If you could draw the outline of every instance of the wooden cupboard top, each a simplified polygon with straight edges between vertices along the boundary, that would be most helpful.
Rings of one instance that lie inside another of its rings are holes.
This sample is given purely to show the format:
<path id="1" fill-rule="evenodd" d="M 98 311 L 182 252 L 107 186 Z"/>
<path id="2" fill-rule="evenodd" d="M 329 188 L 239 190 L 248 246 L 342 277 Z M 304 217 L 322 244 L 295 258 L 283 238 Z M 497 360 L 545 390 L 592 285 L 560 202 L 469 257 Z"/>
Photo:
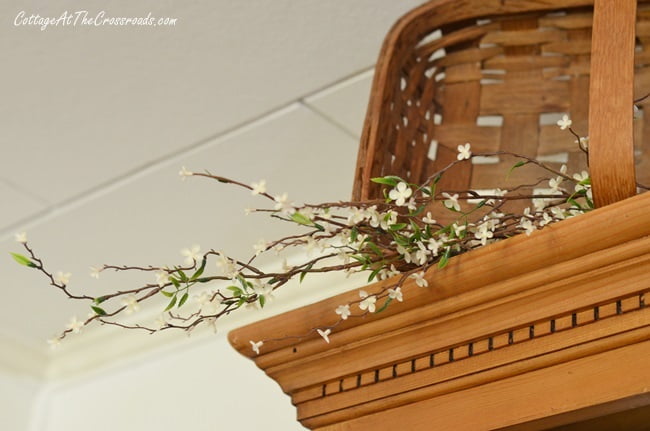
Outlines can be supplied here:
<path id="1" fill-rule="evenodd" d="M 404 302 L 391 304 L 385 311 L 360 318 L 350 318 L 333 330 L 329 346 L 315 332 L 301 339 L 299 351 L 293 352 L 294 339 L 266 342 L 258 357 L 251 349 L 250 340 L 276 339 L 308 333 L 312 328 L 330 326 L 339 319 L 334 311 L 336 306 L 359 300 L 357 289 L 327 299 L 232 331 L 229 335 L 229 341 L 240 353 L 255 360 L 262 367 L 343 346 L 356 337 L 358 331 L 350 331 L 363 326 L 362 332 L 368 337 L 395 329 L 407 324 L 413 324 L 431 317 L 431 313 L 443 314 L 458 306 L 450 299 L 463 293 L 475 292 L 467 299 L 477 303 L 490 299 L 492 295 L 504 295 L 525 290 L 529 287 L 566 278 L 575 273 L 598 268 L 627 257 L 627 253 L 638 253 L 634 246 L 614 254 L 607 249 L 650 234 L 650 193 L 646 193 L 546 227 L 527 236 L 522 234 L 452 258 L 444 269 L 431 268 L 425 275 L 430 287 L 420 289 L 411 278 L 403 284 Z M 396 283 L 397 277 L 363 287 L 370 294 L 382 290 L 385 286 Z M 591 259 L 582 263 L 579 270 L 571 260 L 594 253 Z M 499 284 L 498 291 L 483 288 Z M 426 314 L 421 308 L 429 310 Z"/>

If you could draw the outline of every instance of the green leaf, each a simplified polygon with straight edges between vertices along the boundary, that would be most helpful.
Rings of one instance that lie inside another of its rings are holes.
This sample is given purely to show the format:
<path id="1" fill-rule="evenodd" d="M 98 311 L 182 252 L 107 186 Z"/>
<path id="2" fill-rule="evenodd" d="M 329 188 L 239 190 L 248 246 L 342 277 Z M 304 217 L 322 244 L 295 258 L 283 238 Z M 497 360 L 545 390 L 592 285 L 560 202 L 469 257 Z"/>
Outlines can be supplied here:
<path id="1" fill-rule="evenodd" d="M 438 268 L 442 269 L 443 268 L 447 265 L 450 255 L 451 251 L 451 248 L 449 247 L 445 249 L 445 251 L 440 260 L 438 263 Z"/>
<path id="2" fill-rule="evenodd" d="M 415 211 L 409 213 L 408 215 L 412 217 L 413 217 L 417 216 L 423 212 L 426 207 L 425 205 L 421 205 L 423 206 L 419 206 Z"/>
<path id="3" fill-rule="evenodd" d="M 370 276 L 368 278 L 368 282 L 371 282 L 377 275 L 381 270 L 382 268 L 380 267 L 371 272 Z"/>
<path id="4" fill-rule="evenodd" d="M 414 234 L 419 241 L 421 234 L 421 230 L 419 226 L 412 220 L 410 220 L 410 224 L 412 229 L 413 229 Z"/>
<path id="5" fill-rule="evenodd" d="M 95 306 L 91 306 L 91 309 L 98 315 L 103 316 L 107 314 L 105 310 L 99 307 Z"/>
<path id="6" fill-rule="evenodd" d="M 177 279 L 173 277 L 169 277 L 169 279 L 176 288 L 178 289 L 180 288 L 180 284 L 178 280 Z"/>
<path id="7" fill-rule="evenodd" d="M 325 228 L 321 225 L 317 223 L 314 222 L 313 224 L 315 228 L 319 229 L 318 230 L 322 232 L 325 231 Z"/>
<path id="8" fill-rule="evenodd" d="M 377 255 L 381 257 L 383 257 L 383 253 L 379 247 L 373 242 L 367 239 L 366 244 L 371 250 L 373 252 Z"/>
<path id="9" fill-rule="evenodd" d="M 405 223 L 399 223 L 395 224 L 389 225 L 389 229 L 393 231 L 397 231 L 402 229 L 406 227 L 408 225 Z"/>
<path id="10" fill-rule="evenodd" d="M 162 290 L 161 289 L 160 293 L 167 297 L 171 297 L 175 295 L 175 293 L 173 292 L 169 292 Z"/>
<path id="11" fill-rule="evenodd" d="M 350 234 L 350 241 L 352 242 L 356 242 L 358 235 L 358 230 L 356 226 L 352 228 Z"/>
<path id="12" fill-rule="evenodd" d="M 480 201 L 477 205 L 476 208 L 477 209 L 483 207 L 486 203 L 487 201 L 485 200 Z"/>
<path id="13" fill-rule="evenodd" d="M 243 292 L 242 291 L 239 287 L 235 286 L 228 286 L 227 289 L 231 291 L 235 297 L 239 297 L 241 296 Z"/>
<path id="14" fill-rule="evenodd" d="M 506 176 L 506 180 L 508 178 L 515 169 L 525 165 L 528 163 L 524 161 L 520 161 L 516 163 L 511 167 Z"/>
<path id="15" fill-rule="evenodd" d="M 260 307 L 263 308 L 266 302 L 266 299 L 264 295 L 260 295 L 258 299 L 259 303 L 260 303 Z"/>
<path id="16" fill-rule="evenodd" d="M 365 265 L 369 265 L 371 263 L 367 256 L 363 255 L 350 255 L 350 257 L 361 263 Z"/>
<path id="17" fill-rule="evenodd" d="M 33 268 L 37 266 L 27 257 L 17 253 L 10 252 L 10 253 L 15 261 L 21 265 Z"/>
<path id="18" fill-rule="evenodd" d="M 300 283 L 301 283 L 308 272 L 312 267 L 313 267 L 314 263 L 310 263 L 301 273 L 299 279 Z"/>
<path id="19" fill-rule="evenodd" d="M 442 178 L 442 174 L 438 174 L 433 180 L 432 184 L 434 185 L 438 183 L 441 179 Z M 432 185 L 432 194 L 434 194 L 433 192 L 435 189 Z"/>
<path id="20" fill-rule="evenodd" d="M 572 198 L 568 198 L 567 201 L 567 203 L 571 204 L 572 206 L 577 208 L 578 209 L 582 210 L 583 209 L 581 205 L 574 199 Z"/>
<path id="21" fill-rule="evenodd" d="M 187 291 L 181 298 L 178 304 L 179 309 L 187 300 L 189 296 L 189 294 Z"/>
<path id="22" fill-rule="evenodd" d="M 295 222 L 299 224 L 309 226 L 313 225 L 313 223 L 310 219 L 299 212 L 295 212 L 291 215 L 291 219 Z"/>
<path id="23" fill-rule="evenodd" d="M 392 301 L 392 298 L 388 297 L 382 306 L 382 307 L 375 311 L 375 313 L 379 313 L 385 310 Z"/>
<path id="24" fill-rule="evenodd" d="M 108 299 L 104 296 L 99 297 L 95 298 L 93 302 L 96 304 L 100 304 L 107 300 Z"/>
<path id="25" fill-rule="evenodd" d="M 206 257 L 204 257 L 201 264 L 200 268 L 191 276 L 190 281 L 194 281 L 195 280 L 203 274 L 207 261 Z"/>
<path id="26" fill-rule="evenodd" d="M 408 247 L 410 245 L 409 240 L 405 237 L 401 235 L 395 234 L 393 234 L 393 238 L 396 243 L 404 247 Z"/>
<path id="27" fill-rule="evenodd" d="M 177 301 L 177 297 L 175 294 L 167 306 L 164 311 L 168 311 L 173 308 Z"/>
<path id="28" fill-rule="evenodd" d="M 375 183 L 386 185 L 394 187 L 395 186 L 400 182 L 403 182 L 403 179 L 399 177 L 395 176 L 386 176 L 384 177 L 380 177 L 372 178 L 371 181 Z"/>
<path id="29" fill-rule="evenodd" d="M 189 281 L 187 276 L 182 270 L 178 269 L 177 272 L 180 277 L 180 281 L 185 282 Z"/>

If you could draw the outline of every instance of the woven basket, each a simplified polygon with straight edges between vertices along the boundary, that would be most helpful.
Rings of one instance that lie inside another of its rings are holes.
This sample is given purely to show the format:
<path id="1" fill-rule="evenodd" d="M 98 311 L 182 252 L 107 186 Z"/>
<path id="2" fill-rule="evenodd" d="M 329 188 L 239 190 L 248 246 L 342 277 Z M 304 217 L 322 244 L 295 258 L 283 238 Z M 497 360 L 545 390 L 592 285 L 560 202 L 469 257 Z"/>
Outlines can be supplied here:
<path id="1" fill-rule="evenodd" d="M 566 163 L 570 174 L 587 168 L 587 160 L 570 133 L 559 129 L 555 122 L 566 113 L 572 118 L 574 130 L 582 136 L 590 135 L 590 164 L 597 204 L 603 205 L 635 194 L 634 166 L 638 183 L 650 184 L 650 137 L 650 111 L 645 110 L 650 98 L 637 103 L 641 116 L 632 122 L 632 97 L 609 87 L 592 93 L 602 108 L 592 109 L 596 125 L 610 120 L 612 92 L 623 104 L 621 111 L 630 118 L 628 124 L 601 132 L 588 129 L 592 47 L 593 1 L 556 1 L 438 0 L 422 6 L 401 19 L 387 35 L 378 62 L 358 157 L 352 200 L 374 199 L 381 196 L 379 186 L 370 182 L 373 177 L 396 174 L 418 185 L 457 158 L 457 145 L 470 142 L 474 153 L 505 150 L 547 160 L 556 169 Z M 540 169 L 522 169 L 505 178 L 515 159 L 493 157 L 480 163 L 465 163 L 456 166 L 446 174 L 437 190 L 482 190 L 537 183 L 544 174 Z M 631 49 L 625 53 L 634 64 L 634 100 L 650 93 L 650 3 L 638 5 L 634 61 Z M 624 71 L 623 59 L 608 60 L 612 55 L 611 51 L 601 56 L 601 70 L 612 64 Z M 606 25 L 625 27 L 608 16 L 601 30 L 603 47 L 610 39 Z M 634 127 L 635 164 L 632 146 L 625 137 Z M 600 82 L 611 84 L 606 71 L 599 75 Z M 602 7 L 619 8 L 619 2 L 613 0 Z M 621 143 L 611 146 L 611 134 L 616 134 Z M 630 44 L 634 41 L 633 29 L 628 29 Z M 630 10 L 620 18 L 629 20 Z M 612 83 L 625 87 L 625 82 Z"/>
<path id="2" fill-rule="evenodd" d="M 648 143 L 641 138 L 650 125 L 650 112 L 633 122 L 632 107 L 635 68 L 637 98 L 650 90 L 645 47 L 650 31 L 648 8 L 631 0 L 596 0 L 595 10 L 587 0 L 436 0 L 403 17 L 388 35 L 378 64 L 359 157 L 354 196 L 357 200 L 378 197 L 370 178 L 395 173 L 417 184 L 456 158 L 456 146 L 469 140 L 475 151 L 509 150 L 538 157 L 563 153 L 572 172 L 583 168 L 585 161 L 571 138 L 557 128 L 554 115 L 569 113 L 578 132 L 590 136 L 589 165 L 596 204 L 606 207 L 550 226 L 528 237 L 522 234 L 452 258 L 445 268 L 426 271 L 427 289 L 418 287 L 412 277 L 403 282 L 406 300 L 358 319 L 339 321 L 334 309 L 359 300 L 359 292 L 354 290 L 239 329 L 228 334 L 233 347 L 253 360 L 290 395 L 302 425 L 317 431 L 372 430 L 539 430 L 574 424 L 566 429 L 646 429 L 649 408 L 650 298 L 650 193 L 636 196 L 632 129 L 642 156 L 635 167 L 640 182 L 648 180 Z M 460 164 L 445 179 L 447 189 L 503 187 L 505 174 L 513 162 L 501 159 L 495 164 Z M 374 295 L 396 285 L 397 277 L 363 287 Z M 514 183 L 535 182 L 539 172 L 515 171 Z M 326 344 L 314 328 L 334 328 Z M 252 351 L 250 341 L 266 340 L 259 356 Z M 487 116 L 500 116 L 500 122 L 482 120 Z M 430 150 L 434 141 L 438 144 L 435 158 Z"/>

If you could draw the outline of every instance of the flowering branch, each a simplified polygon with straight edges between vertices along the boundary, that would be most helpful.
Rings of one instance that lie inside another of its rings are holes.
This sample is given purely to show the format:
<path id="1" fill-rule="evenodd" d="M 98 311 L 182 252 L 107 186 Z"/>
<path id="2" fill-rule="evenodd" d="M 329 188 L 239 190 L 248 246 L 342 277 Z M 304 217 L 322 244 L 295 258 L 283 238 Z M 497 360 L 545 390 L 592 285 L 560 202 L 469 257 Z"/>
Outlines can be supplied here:
<path id="1" fill-rule="evenodd" d="M 361 202 L 336 202 L 297 205 L 290 201 L 287 194 L 270 195 L 264 180 L 249 185 L 208 172 L 195 174 L 183 167 L 179 173 L 182 179 L 189 177 L 203 177 L 244 189 L 261 196 L 274 206 L 270 208 L 257 208 L 249 211 L 268 213 L 271 217 L 302 227 L 303 232 L 268 242 L 261 240 L 253 246 L 255 253 L 246 261 L 235 260 L 215 248 L 202 253 L 198 244 L 181 251 L 184 263 L 173 267 L 161 266 L 106 265 L 91 269 L 91 276 L 97 278 L 104 270 L 152 273 L 156 280 L 134 288 L 112 292 L 98 297 L 74 294 L 68 288 L 70 273 L 50 272 L 28 244 L 26 234 L 16 234 L 16 240 L 24 245 L 27 255 L 11 253 L 17 262 L 41 272 L 50 283 L 70 299 L 88 301 L 92 312 L 84 321 L 74 317 L 57 337 L 51 340 L 52 345 L 93 322 L 152 333 L 169 329 L 192 330 L 202 323 L 215 327 L 217 320 L 243 307 L 264 307 L 277 289 L 294 279 L 301 281 L 309 274 L 329 272 L 368 272 L 368 282 L 392 278 L 392 282 L 374 295 L 360 289 L 358 300 L 339 306 L 333 311 L 339 318 L 332 324 L 292 338 L 306 337 L 316 332 L 328 343 L 333 330 L 344 320 L 381 312 L 394 301 L 403 302 L 402 286 L 408 278 L 414 279 L 417 286 L 428 287 L 424 273 L 435 266 L 442 269 L 451 257 L 521 233 L 529 234 L 547 225 L 594 209 L 590 178 L 586 171 L 569 176 L 565 166 L 558 170 L 528 156 L 504 151 L 472 155 L 470 144 L 459 145 L 457 159 L 431 176 L 422 184 L 412 184 L 397 176 L 374 178 L 374 182 L 384 186 L 384 198 Z M 441 178 L 456 164 L 469 163 L 476 156 L 510 156 L 518 159 L 510 171 L 532 164 L 548 172 L 548 177 L 507 190 L 480 192 L 474 190 L 438 191 L 437 186 Z M 169 301 L 155 324 L 127 324 L 120 320 L 121 316 L 137 312 L 144 301 L 162 296 Z M 284 261 L 280 271 L 265 271 L 255 264 L 261 254 L 273 252 L 281 253 L 289 249 L 300 249 L 308 257 L 298 265 L 290 266 Z M 507 201 L 530 199 L 533 205 L 518 213 L 504 211 Z M 557 124 L 574 134 L 581 150 L 588 152 L 588 140 L 577 135 L 570 127 L 571 121 L 566 116 Z M 266 340 L 251 341 L 251 348 L 258 353 Z M 193 305 L 187 304 L 192 293 Z M 536 189 L 545 184 L 549 185 L 542 190 Z M 360 312 L 352 313 L 355 306 Z"/>

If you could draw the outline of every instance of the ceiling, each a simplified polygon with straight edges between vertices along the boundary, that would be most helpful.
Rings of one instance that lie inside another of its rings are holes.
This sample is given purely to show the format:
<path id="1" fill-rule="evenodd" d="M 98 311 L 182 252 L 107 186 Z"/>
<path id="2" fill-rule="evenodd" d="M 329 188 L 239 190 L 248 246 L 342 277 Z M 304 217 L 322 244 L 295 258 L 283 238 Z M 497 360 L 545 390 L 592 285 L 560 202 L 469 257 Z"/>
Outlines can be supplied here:
<path id="1" fill-rule="evenodd" d="M 178 172 L 181 166 L 197 171 L 205 169 L 249 183 L 265 178 L 271 193 L 287 192 L 295 202 L 346 199 L 350 194 L 358 141 L 370 87 L 372 68 L 384 36 L 397 17 L 423 1 L 336 0 L 162 1 L 66 1 L 48 2 L 8 0 L 0 3 L 0 14 L 6 18 L 0 29 L 0 50 L 6 59 L 0 84 L 0 194 L 3 204 L 0 213 L 0 247 L 6 257 L 0 267 L 3 310 L 0 314 L 0 348 L 5 362 L 31 360 L 33 368 L 53 359 L 44 341 L 62 330 L 71 316 L 85 317 L 88 309 L 65 299 L 34 272 L 12 263 L 7 252 L 21 251 L 12 234 L 26 230 L 31 244 L 51 271 L 72 272 L 70 289 L 92 295 L 153 280 L 104 272 L 98 281 L 89 277 L 88 267 L 101 264 L 174 264 L 181 261 L 180 249 L 196 243 L 207 249 L 222 249 L 236 257 L 249 257 L 255 242 L 282 234 L 287 228 L 255 214 L 244 218 L 243 208 L 265 203 L 245 192 L 197 178 L 179 182 Z M 39 27 L 11 25 L 23 9 L 27 15 L 59 16 L 65 11 L 106 12 L 106 16 L 148 16 L 177 18 L 175 27 Z M 96 335 L 107 328 L 87 328 Z"/>

